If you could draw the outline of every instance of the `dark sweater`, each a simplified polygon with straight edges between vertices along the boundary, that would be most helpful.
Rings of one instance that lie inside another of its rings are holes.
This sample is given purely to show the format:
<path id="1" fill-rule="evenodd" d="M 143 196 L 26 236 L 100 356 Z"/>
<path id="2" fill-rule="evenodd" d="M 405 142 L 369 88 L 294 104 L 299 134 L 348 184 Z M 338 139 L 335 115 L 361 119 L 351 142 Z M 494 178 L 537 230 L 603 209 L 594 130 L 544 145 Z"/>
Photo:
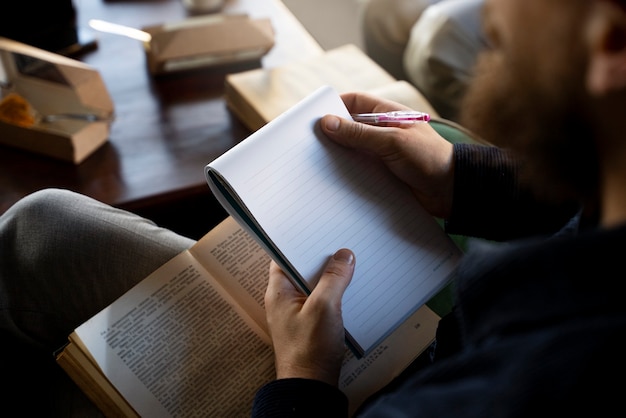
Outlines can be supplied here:
<path id="1" fill-rule="evenodd" d="M 445 223 L 448 232 L 496 240 L 511 239 L 504 244 L 479 240 L 472 241 L 455 277 L 455 308 L 453 314 L 440 324 L 433 363 L 404 375 L 389 390 L 367 403 L 358 415 L 370 417 L 501 417 L 585 415 L 602 416 L 623 416 L 626 410 L 617 393 L 626 365 L 625 349 L 626 309 L 618 279 L 624 275 L 620 257 L 626 242 L 626 226 L 609 230 L 596 228 L 580 229 L 578 216 L 573 205 L 551 206 L 536 201 L 516 182 L 516 165 L 498 149 L 467 145 L 455 145 L 455 195 L 452 215 Z M 301 379 L 286 379 L 272 382 L 260 389 L 254 403 L 253 417 L 347 417 L 347 400 L 337 388 L 317 382 Z"/>

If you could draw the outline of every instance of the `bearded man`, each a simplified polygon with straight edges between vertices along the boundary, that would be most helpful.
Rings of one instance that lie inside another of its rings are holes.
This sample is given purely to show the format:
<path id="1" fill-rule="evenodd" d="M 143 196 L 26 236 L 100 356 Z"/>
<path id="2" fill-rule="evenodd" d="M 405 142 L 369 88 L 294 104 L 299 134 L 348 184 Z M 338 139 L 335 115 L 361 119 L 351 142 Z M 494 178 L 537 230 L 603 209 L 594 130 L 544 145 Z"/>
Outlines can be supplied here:
<path id="1" fill-rule="evenodd" d="M 490 144 L 453 144 L 440 137 L 430 125 L 372 126 L 328 115 L 319 122 L 328 137 L 356 152 L 375 153 L 397 177 L 411 187 L 420 203 L 434 216 L 444 219 L 447 232 L 481 238 L 471 242 L 454 278 L 454 310 L 440 321 L 434 350 L 361 407 L 359 416 L 478 417 L 563 416 L 575 415 L 626 416 L 620 381 L 626 370 L 626 310 L 621 293 L 622 252 L 626 245 L 626 110 L 626 0 L 485 0 L 484 29 L 492 46 L 479 57 L 476 77 L 463 104 L 463 123 Z M 3 390 L 6 410 L 29 416 L 102 416 L 50 356 L 70 331 L 194 242 L 132 214 L 72 192 L 52 189 L 26 196 L 0 216 L 0 334 L 3 350 L 0 372 L 9 384 Z M 359 255 L 341 248 L 330 259 L 312 293 L 305 299 L 274 263 L 270 267 L 265 307 L 275 355 L 276 379 L 258 390 L 252 411 L 254 417 L 347 417 L 348 400 L 336 386 L 345 349 L 340 299 L 352 277 Z M 381 112 L 403 109 L 399 104 L 352 92 L 342 97 L 351 112 Z"/>
<path id="2" fill-rule="evenodd" d="M 360 409 L 361 416 L 474 417 L 565 416 L 572 414 L 624 415 L 626 411 L 618 392 L 626 366 L 625 353 L 626 315 L 619 279 L 624 272 L 620 254 L 626 246 L 626 97 L 626 0 L 485 0 L 483 23 L 491 47 L 479 56 L 476 75 L 462 106 L 462 123 L 492 145 L 448 144 L 426 124 L 407 126 L 371 126 L 328 115 L 321 120 L 322 129 L 333 140 L 354 150 L 376 153 L 397 177 L 413 188 L 416 197 L 431 214 L 444 219 L 447 232 L 488 239 L 472 241 L 455 277 L 455 309 L 440 323 L 433 362 L 404 376 Z M 255 400 L 253 416 L 347 416 L 347 400 L 337 388 L 342 352 L 341 298 L 352 277 L 359 255 L 343 248 L 332 257 L 316 288 L 305 301 L 276 266 L 272 264 L 266 298 L 267 316 L 275 351 L 277 379 L 260 389 Z M 402 109 L 399 105 L 362 94 L 346 94 L 342 96 L 350 112 L 381 112 Z"/>

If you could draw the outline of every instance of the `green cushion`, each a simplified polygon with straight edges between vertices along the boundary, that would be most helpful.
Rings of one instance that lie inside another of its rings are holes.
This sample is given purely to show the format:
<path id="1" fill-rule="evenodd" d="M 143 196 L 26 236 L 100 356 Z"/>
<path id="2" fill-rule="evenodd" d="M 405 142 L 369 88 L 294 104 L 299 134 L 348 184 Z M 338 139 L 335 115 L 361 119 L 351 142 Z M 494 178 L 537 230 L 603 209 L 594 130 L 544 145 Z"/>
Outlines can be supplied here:
<path id="1" fill-rule="evenodd" d="M 477 136 L 465 128 L 458 124 L 449 120 L 440 118 L 432 118 L 429 123 L 433 128 L 436 131 L 443 137 L 453 143 L 486 143 Z"/>

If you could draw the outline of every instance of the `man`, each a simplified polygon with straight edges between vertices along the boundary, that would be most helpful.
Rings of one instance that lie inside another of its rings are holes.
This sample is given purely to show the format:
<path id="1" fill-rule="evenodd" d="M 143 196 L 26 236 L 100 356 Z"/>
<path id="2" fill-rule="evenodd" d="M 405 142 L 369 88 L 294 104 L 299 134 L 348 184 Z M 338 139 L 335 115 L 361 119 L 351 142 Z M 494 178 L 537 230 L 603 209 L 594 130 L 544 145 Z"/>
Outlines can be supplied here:
<path id="1" fill-rule="evenodd" d="M 437 331 L 448 338 L 438 340 L 433 364 L 402 379 L 362 409 L 362 416 L 475 417 L 622 415 L 626 412 L 621 400 L 621 379 L 626 369 L 625 349 L 626 311 L 620 291 L 624 267 L 621 254 L 626 242 L 626 120 L 622 115 L 626 106 L 626 2 L 622 0 L 485 0 L 484 26 L 493 48 L 480 56 L 476 79 L 463 106 L 465 125 L 500 148 L 446 144 L 423 123 L 408 128 L 368 126 L 328 115 L 320 122 L 325 133 L 341 145 L 379 155 L 391 171 L 413 188 L 418 199 L 433 215 L 445 218 L 448 231 L 507 241 L 500 244 L 478 241 L 468 251 L 455 279 L 455 312 Z M 331 259 L 318 284 L 307 300 L 297 293 L 276 265 L 272 265 L 265 302 L 276 358 L 277 379 L 260 389 L 255 400 L 254 416 L 346 416 L 347 402 L 337 387 L 342 348 L 341 299 L 359 256 L 343 248 Z M 343 97 L 351 112 L 386 111 L 399 106 L 364 95 L 347 94 Z"/>
<path id="2" fill-rule="evenodd" d="M 485 26 L 494 46 L 480 60 L 479 75 L 467 98 L 467 126 L 504 148 L 449 144 L 424 123 L 406 127 L 372 127 L 328 115 L 320 123 L 329 137 L 348 147 L 378 154 L 394 174 L 412 187 L 417 198 L 432 215 L 445 218 L 447 231 L 507 242 L 503 243 L 476 242 L 469 249 L 455 279 L 455 310 L 440 323 L 433 365 L 411 370 L 360 410 L 362 416 L 503 417 L 515 416 L 624 415 L 620 380 L 626 370 L 624 340 L 626 316 L 621 290 L 622 254 L 626 237 L 626 146 L 621 137 L 626 128 L 622 114 L 626 100 L 626 2 L 622 0 L 486 0 Z M 10 385 L 3 390 L 6 410 L 16 405 L 24 416 L 34 411 L 47 416 L 88 416 L 94 409 L 55 364 L 50 352 L 60 346 L 71 331 L 133 285 L 193 242 L 127 213 L 71 193 L 51 190 L 28 196 L 0 217 L 0 334 L 3 338 L 2 375 Z M 346 416 L 348 402 L 336 385 L 344 348 L 340 301 L 360 256 L 347 249 L 337 249 L 311 295 L 305 299 L 273 264 L 266 296 L 267 316 L 275 353 L 277 379 L 258 390 L 253 416 Z M 397 104 L 361 94 L 345 94 L 344 101 L 353 112 L 382 111 L 402 108 Z"/>

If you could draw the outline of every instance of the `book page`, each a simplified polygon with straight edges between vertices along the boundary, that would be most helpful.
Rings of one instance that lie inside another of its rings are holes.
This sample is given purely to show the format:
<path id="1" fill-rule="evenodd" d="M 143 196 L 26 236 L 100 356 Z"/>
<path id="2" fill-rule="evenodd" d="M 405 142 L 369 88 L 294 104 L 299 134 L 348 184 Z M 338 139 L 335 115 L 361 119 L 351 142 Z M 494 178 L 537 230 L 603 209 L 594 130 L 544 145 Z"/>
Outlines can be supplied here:
<path id="1" fill-rule="evenodd" d="M 157 417 L 172 416 L 249 416 L 254 394 L 259 387 L 274 377 L 273 355 L 267 333 L 240 308 L 234 308 L 232 299 L 192 255 L 186 250 L 149 276 L 115 302 L 77 329 L 75 333 L 101 368 L 103 373 L 141 416 Z"/>
<path id="2" fill-rule="evenodd" d="M 349 337 L 364 354 L 372 349 L 446 284 L 460 257 L 460 251 L 435 220 L 418 203 L 407 186 L 394 177 L 379 161 L 366 154 L 345 149 L 332 142 L 321 133 L 317 124 L 320 117 L 328 113 L 350 117 L 338 94 L 330 86 L 321 89 L 250 136 L 207 166 L 207 179 L 215 195 L 232 216 L 245 225 L 248 220 L 254 222 L 258 228 L 247 227 L 250 233 L 265 232 L 260 241 L 286 271 L 298 276 L 293 279 L 312 289 L 329 257 L 339 248 L 351 248 L 356 254 L 356 268 L 353 279 L 343 298 L 344 324 Z M 215 184 L 211 174 L 217 173 L 237 196 L 235 200 L 229 200 Z M 234 208 L 237 199 L 244 208 Z"/>
<path id="3" fill-rule="evenodd" d="M 246 233 L 232 217 L 228 217 L 195 244 L 190 250 L 194 256 L 215 279 L 229 295 L 255 322 L 268 335 L 264 306 L 264 296 L 267 285 L 270 259 L 268 254 L 256 241 L 250 234 Z"/>

